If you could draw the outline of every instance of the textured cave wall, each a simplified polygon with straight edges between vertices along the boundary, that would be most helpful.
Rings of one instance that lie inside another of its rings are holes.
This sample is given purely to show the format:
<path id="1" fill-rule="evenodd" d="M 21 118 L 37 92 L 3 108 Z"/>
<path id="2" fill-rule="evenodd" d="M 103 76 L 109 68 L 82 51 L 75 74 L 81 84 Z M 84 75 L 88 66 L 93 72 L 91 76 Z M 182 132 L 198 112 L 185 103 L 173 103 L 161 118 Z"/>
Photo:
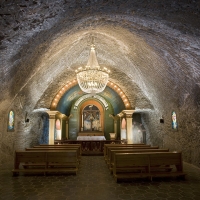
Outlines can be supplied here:
<path id="1" fill-rule="evenodd" d="M 49 122 L 49 118 L 47 113 L 43 112 L 35 112 L 27 113 L 29 112 L 23 110 L 19 104 L 16 104 L 8 110 L 12 109 L 14 111 L 15 115 L 14 132 L 7 132 L 8 114 L 9 111 L 4 113 L 3 117 L 0 118 L 1 123 L 0 130 L 0 136 L 1 140 L 0 147 L 0 163 L 3 163 L 10 160 L 13 160 L 14 152 L 16 150 L 23 150 L 26 148 L 43 143 L 48 143 Z M 26 122 L 26 119 L 28 119 L 28 122 Z"/>
<path id="2" fill-rule="evenodd" d="M 200 6 L 199 1 L 176 1 L 170 0 L 166 1 L 116 0 L 111 1 L 105 0 L 94 1 L 80 0 L 75 1 L 59 0 L 40 1 L 12 0 L 5 1 L 1 0 L 0 5 L 0 104 L 0 162 L 10 159 L 15 149 L 28 147 L 35 144 L 44 137 L 41 128 L 44 112 L 32 112 L 36 109 L 49 107 L 52 99 L 63 85 L 75 78 L 75 69 L 79 66 L 87 63 L 88 53 L 88 47 L 91 35 L 95 36 L 96 51 L 99 64 L 108 67 L 112 72 L 110 79 L 121 87 L 130 100 L 132 107 L 141 110 L 142 121 L 147 134 L 147 143 L 176 150 L 182 150 L 185 161 L 200 166 L 199 160 L 200 154 L 200 123 L 199 119 L 200 105 L 200 78 L 200 44 L 199 40 L 200 32 Z M 7 114 L 11 108 L 15 110 L 16 116 L 15 132 L 8 133 L 6 128 Z M 171 128 L 171 110 L 176 110 L 179 128 L 177 132 L 173 132 Z M 25 113 L 31 120 L 28 124 L 24 124 Z M 160 116 L 164 117 L 164 124 L 159 123 Z"/>

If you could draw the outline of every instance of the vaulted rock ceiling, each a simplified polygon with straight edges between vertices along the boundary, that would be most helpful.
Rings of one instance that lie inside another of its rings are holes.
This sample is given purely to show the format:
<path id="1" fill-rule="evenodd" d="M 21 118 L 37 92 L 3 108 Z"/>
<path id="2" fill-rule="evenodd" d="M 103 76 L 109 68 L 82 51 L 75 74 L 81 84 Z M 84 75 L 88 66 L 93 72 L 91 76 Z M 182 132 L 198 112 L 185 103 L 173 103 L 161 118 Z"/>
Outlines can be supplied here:
<path id="1" fill-rule="evenodd" d="M 0 106 L 1 110 L 7 107 L 8 104 L 7 99 L 10 103 L 19 95 L 25 93 L 27 97 L 31 98 L 30 103 L 35 106 L 38 101 L 44 102 L 40 106 L 48 108 L 52 97 L 66 82 L 75 79 L 75 69 L 80 66 L 84 66 L 87 62 L 92 37 L 94 37 L 96 48 L 97 56 L 100 66 L 107 66 L 111 71 L 110 80 L 120 86 L 125 92 L 129 98 L 133 108 L 161 108 L 163 101 L 170 101 L 184 98 L 182 95 L 190 94 L 189 88 L 191 84 L 195 83 L 199 84 L 199 31 L 198 27 L 199 23 L 199 5 L 194 0 L 192 4 L 187 1 L 180 3 L 174 3 L 172 0 L 165 3 L 133 1 L 100 1 L 97 3 L 94 1 L 46 1 L 48 2 L 36 1 L 31 2 L 25 1 L 2 1 L 1 4 L 1 76 L 1 101 Z M 181 90 L 181 94 L 176 93 Z"/>

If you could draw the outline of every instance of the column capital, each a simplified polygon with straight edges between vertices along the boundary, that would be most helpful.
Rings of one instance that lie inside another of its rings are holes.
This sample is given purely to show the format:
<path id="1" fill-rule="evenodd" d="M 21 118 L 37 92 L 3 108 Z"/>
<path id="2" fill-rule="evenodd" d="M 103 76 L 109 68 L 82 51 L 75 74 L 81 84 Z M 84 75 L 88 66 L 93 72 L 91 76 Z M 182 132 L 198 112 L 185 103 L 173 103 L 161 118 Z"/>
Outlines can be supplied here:
<path id="1" fill-rule="evenodd" d="M 133 114 L 135 110 L 124 110 L 121 112 L 125 114 L 127 118 L 132 118 L 132 114 Z"/>
<path id="2" fill-rule="evenodd" d="M 55 119 L 55 115 L 59 113 L 59 111 L 46 111 L 49 115 L 49 119 Z"/>
<path id="3" fill-rule="evenodd" d="M 121 112 L 120 113 L 116 115 L 119 117 L 120 117 L 120 118 L 124 116 L 124 114 L 125 113 Z"/>
<path id="4" fill-rule="evenodd" d="M 67 125 L 69 121 L 69 119 L 74 115 L 71 114 L 68 116 L 65 115 L 65 117 L 64 120 L 65 118 Z"/>

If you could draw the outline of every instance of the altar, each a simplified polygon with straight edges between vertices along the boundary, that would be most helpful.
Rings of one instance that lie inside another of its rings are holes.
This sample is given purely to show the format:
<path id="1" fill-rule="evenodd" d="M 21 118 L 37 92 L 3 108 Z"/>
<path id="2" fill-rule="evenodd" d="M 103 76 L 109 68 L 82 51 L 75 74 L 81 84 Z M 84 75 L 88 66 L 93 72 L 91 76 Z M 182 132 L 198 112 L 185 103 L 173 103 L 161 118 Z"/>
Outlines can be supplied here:
<path id="1" fill-rule="evenodd" d="M 78 136 L 104 136 L 104 132 L 98 132 L 100 131 L 96 132 L 80 132 L 79 131 Z"/>
<path id="2" fill-rule="evenodd" d="M 78 135 L 77 140 L 106 140 L 104 136 L 79 136 Z"/>

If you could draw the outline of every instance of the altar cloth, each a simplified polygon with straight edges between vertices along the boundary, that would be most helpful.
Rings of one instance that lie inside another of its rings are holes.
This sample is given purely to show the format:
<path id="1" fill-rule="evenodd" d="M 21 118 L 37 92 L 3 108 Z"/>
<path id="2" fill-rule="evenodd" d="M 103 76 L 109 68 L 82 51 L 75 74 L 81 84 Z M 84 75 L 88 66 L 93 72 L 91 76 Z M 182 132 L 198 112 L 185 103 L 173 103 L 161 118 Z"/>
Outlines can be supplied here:
<path id="1" fill-rule="evenodd" d="M 106 140 L 104 136 L 79 136 L 78 135 L 77 140 Z"/>

